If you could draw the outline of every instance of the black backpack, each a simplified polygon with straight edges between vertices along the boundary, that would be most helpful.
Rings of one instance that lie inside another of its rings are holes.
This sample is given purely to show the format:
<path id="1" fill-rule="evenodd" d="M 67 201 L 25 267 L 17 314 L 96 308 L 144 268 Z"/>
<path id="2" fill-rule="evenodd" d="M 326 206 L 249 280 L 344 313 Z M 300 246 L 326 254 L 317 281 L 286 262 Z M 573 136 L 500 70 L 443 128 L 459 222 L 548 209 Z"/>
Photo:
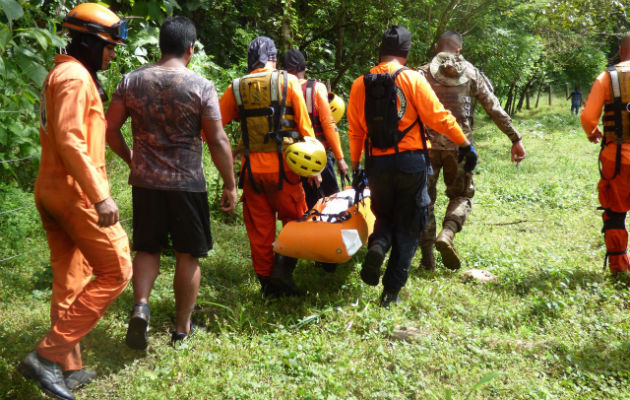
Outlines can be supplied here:
<path id="1" fill-rule="evenodd" d="M 398 144 L 402 139 L 412 128 L 418 121 L 418 119 L 403 131 L 398 130 L 398 123 L 403 116 L 398 113 L 397 100 L 397 94 L 401 93 L 401 109 L 406 107 L 406 100 L 404 95 L 395 82 L 398 75 L 408 67 L 402 67 L 393 74 L 386 73 L 378 74 L 364 74 L 365 98 L 364 112 L 368 132 L 367 133 L 371 147 L 375 147 L 381 149 L 396 147 L 396 152 L 398 152 Z M 425 137 L 421 123 L 421 135 L 424 143 Z M 371 155 L 370 151 L 367 155 Z"/>

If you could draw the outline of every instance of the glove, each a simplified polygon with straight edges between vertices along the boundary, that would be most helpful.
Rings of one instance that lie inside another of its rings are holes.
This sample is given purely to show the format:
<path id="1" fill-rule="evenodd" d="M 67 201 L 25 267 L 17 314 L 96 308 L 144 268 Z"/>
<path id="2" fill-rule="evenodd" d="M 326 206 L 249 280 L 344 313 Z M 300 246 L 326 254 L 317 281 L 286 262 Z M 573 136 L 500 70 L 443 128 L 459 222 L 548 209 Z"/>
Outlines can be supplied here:
<path id="1" fill-rule="evenodd" d="M 477 163 L 478 157 L 473 145 L 463 147 L 459 147 L 459 151 L 458 162 L 460 163 L 465 162 L 463 167 L 465 172 L 469 173 L 473 171 Z"/>

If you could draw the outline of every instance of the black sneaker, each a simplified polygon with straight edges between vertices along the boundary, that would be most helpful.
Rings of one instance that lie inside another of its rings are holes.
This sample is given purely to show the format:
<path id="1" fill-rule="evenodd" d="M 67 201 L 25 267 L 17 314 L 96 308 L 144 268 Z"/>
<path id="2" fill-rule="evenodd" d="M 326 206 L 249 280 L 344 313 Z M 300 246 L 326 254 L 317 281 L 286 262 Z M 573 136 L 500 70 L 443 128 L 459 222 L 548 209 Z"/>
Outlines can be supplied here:
<path id="1" fill-rule="evenodd" d="M 188 334 L 180 332 L 172 331 L 171 334 L 172 334 L 171 341 L 171 345 L 174 346 L 179 342 L 183 341 L 187 339 L 195 333 L 195 331 L 199 328 L 195 324 L 191 322 L 190 325 L 189 333 Z"/>
<path id="2" fill-rule="evenodd" d="M 372 286 L 377 286 L 379 282 L 381 273 L 381 267 L 385 257 L 385 253 L 382 247 L 377 244 L 373 244 L 369 249 L 364 260 L 360 276 L 365 283 Z"/>
<path id="3" fill-rule="evenodd" d="M 141 350 L 145 350 L 148 345 L 148 333 L 149 329 L 150 313 L 148 305 L 146 303 L 140 302 L 135 304 L 133 308 L 131 317 L 129 321 L 128 330 L 126 336 L 126 344 L 131 348 Z"/>
<path id="4" fill-rule="evenodd" d="M 71 390 L 79 388 L 96 378 L 96 373 L 94 370 L 86 369 L 81 369 L 79 370 L 74 370 L 64 371 L 63 373 L 65 385 Z"/>
<path id="5" fill-rule="evenodd" d="M 380 300 L 379 305 L 384 308 L 389 308 L 389 306 L 393 303 L 395 304 L 400 303 L 400 299 L 398 295 L 399 291 L 399 290 L 394 291 L 386 289 L 384 289 L 380 298 Z"/>
<path id="6" fill-rule="evenodd" d="M 64 379 L 60 364 L 48 360 L 38 355 L 35 350 L 25 356 L 18 367 L 19 372 L 26 378 L 34 381 L 37 385 L 44 393 L 53 398 L 63 400 L 75 400 L 75 398 L 64 382 Z"/>

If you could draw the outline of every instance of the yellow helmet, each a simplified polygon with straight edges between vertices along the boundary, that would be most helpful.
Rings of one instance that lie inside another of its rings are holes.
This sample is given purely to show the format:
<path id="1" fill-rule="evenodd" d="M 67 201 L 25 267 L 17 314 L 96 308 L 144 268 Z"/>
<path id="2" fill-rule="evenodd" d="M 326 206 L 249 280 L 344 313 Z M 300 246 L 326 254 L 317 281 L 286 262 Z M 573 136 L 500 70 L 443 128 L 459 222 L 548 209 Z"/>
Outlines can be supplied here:
<path id="1" fill-rule="evenodd" d="M 345 112 L 345 104 L 342 98 L 335 94 L 329 91 L 328 95 L 329 105 L 331 110 L 332 116 L 336 123 L 337 123 L 342 119 Z"/>
<path id="2" fill-rule="evenodd" d="M 99 4 L 93 3 L 82 3 L 73 8 L 63 20 L 63 26 L 75 31 L 89 33 L 97 36 L 108 43 L 123 45 L 127 37 L 127 23 L 125 19 L 121 19 L 113 12 L 107 8 Z"/>
<path id="3" fill-rule="evenodd" d="M 292 144 L 285 149 L 285 159 L 290 169 L 297 174 L 304 177 L 308 177 L 317 175 L 326 167 L 327 159 L 326 150 L 321 142 L 315 138 L 310 137 L 303 137 L 304 141 Z"/>

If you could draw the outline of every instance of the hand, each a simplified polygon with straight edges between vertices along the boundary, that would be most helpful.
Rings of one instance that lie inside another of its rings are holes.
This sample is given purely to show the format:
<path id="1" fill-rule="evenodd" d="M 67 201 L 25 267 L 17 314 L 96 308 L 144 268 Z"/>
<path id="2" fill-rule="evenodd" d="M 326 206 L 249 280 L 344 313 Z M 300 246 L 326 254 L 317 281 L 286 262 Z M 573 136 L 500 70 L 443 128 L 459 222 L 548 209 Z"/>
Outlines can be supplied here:
<path id="1" fill-rule="evenodd" d="M 478 157 L 473 145 L 471 143 L 470 145 L 459 147 L 459 151 L 458 162 L 460 163 L 464 162 L 464 171 L 469 173 L 473 171 L 477 163 Z"/>
<path id="2" fill-rule="evenodd" d="M 589 141 L 593 143 L 598 143 L 602 140 L 603 136 L 600 130 L 599 131 L 599 127 L 596 127 L 591 134 L 591 135 L 588 136 Z"/>
<path id="3" fill-rule="evenodd" d="M 358 171 L 356 170 L 360 169 L 360 162 L 354 162 L 353 160 L 352 165 L 352 171 Z"/>
<path id="4" fill-rule="evenodd" d="M 225 188 L 224 187 L 221 200 L 221 210 L 226 213 L 232 212 L 235 209 L 237 200 L 237 191 L 235 187 L 231 189 Z"/>
<path id="5" fill-rule="evenodd" d="M 98 213 L 98 225 L 102 227 L 110 226 L 118 222 L 119 218 L 119 211 L 117 205 L 111 197 L 109 197 L 104 200 L 93 205 Z"/>
<path id="6" fill-rule="evenodd" d="M 321 174 L 318 174 L 318 175 L 310 177 L 307 180 L 310 185 L 319 188 L 322 181 L 322 179 Z"/>
<path id="7" fill-rule="evenodd" d="M 341 158 L 337 160 L 337 164 L 339 173 L 341 176 L 346 176 L 349 168 L 344 158 Z"/>
<path id="8" fill-rule="evenodd" d="M 516 163 L 516 167 L 518 167 L 521 161 L 525 158 L 526 154 L 524 147 L 521 140 L 518 141 L 514 143 L 513 144 L 511 150 L 511 160 Z"/>

